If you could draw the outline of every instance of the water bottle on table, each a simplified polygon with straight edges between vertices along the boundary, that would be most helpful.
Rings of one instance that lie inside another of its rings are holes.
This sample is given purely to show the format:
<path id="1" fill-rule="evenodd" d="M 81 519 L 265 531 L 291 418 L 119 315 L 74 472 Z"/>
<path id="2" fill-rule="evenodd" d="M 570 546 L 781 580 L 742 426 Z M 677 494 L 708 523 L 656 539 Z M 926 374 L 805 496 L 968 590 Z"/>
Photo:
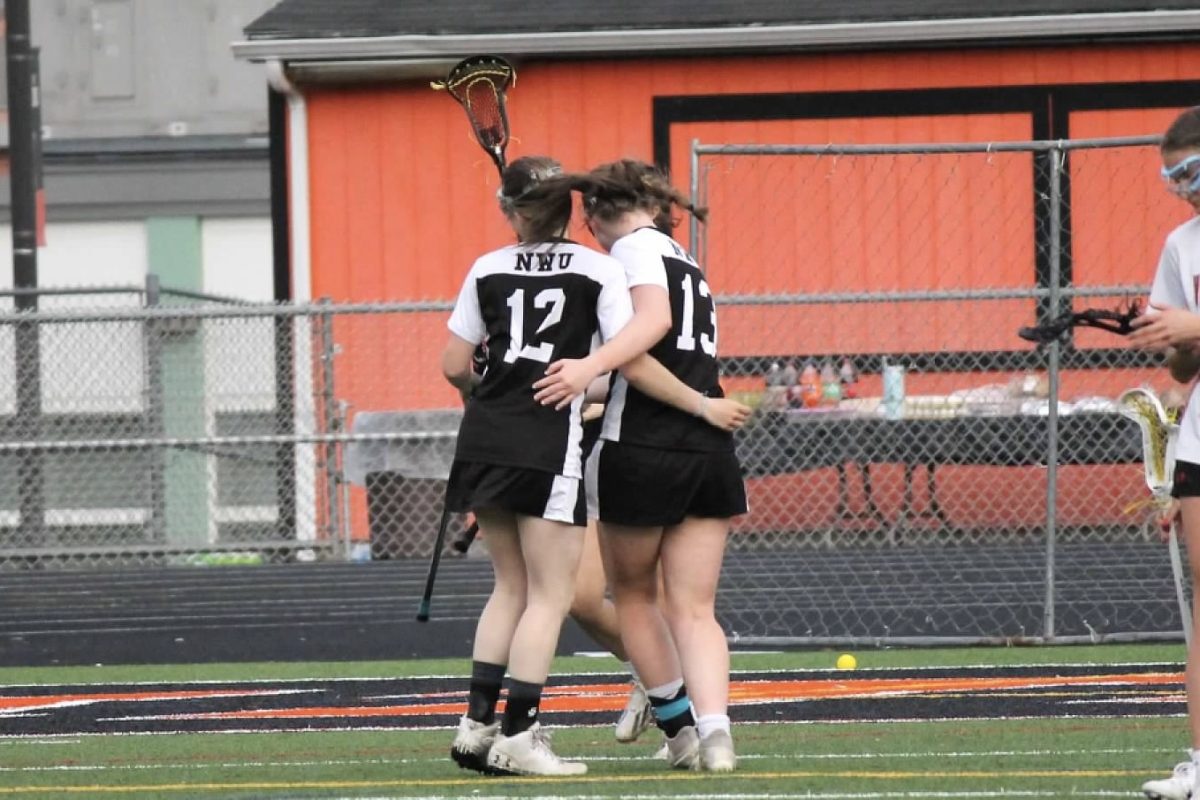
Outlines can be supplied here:
<path id="1" fill-rule="evenodd" d="M 905 370 L 903 366 L 890 364 L 884 359 L 882 370 L 882 402 L 885 417 L 889 419 L 900 419 L 903 415 L 905 392 Z"/>

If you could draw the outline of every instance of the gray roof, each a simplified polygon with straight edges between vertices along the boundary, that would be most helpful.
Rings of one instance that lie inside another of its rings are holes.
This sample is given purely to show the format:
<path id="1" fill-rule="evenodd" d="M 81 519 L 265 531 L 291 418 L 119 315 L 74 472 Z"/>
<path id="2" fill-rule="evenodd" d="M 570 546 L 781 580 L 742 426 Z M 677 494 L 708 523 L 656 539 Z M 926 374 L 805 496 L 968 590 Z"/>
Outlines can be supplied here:
<path id="1" fill-rule="evenodd" d="M 990 3 L 965 0 L 741 0 L 527 0 L 283 0 L 244 30 L 250 39 L 299 39 L 429 35 L 485 35 L 543 32 L 715 28 L 955 20 L 1008 17 L 1196 10 L 1196 0 L 1150 0 L 1146 2 L 1111 0 L 1010 0 Z"/>
<path id="2" fill-rule="evenodd" d="M 1032 41 L 1195 40 L 1200 34 L 1200 9 L 1195 0 L 1011 0 L 984 4 L 967 0 L 739 0 L 363 0 L 283 0 L 245 29 L 246 39 L 232 44 L 236 57 L 309 66 L 317 71 L 370 69 L 367 64 L 404 64 L 429 76 L 444 73 L 447 61 L 482 52 L 518 57 L 567 58 L 630 55 L 749 52 L 753 53 L 978 44 L 987 45 Z"/>

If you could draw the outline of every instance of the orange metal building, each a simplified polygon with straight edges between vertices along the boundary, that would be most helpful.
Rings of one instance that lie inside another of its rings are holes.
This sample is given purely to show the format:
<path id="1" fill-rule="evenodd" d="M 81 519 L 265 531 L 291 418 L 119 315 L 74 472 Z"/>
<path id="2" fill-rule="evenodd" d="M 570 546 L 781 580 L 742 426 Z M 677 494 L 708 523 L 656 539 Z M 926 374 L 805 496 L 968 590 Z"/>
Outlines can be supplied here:
<path id="1" fill-rule="evenodd" d="M 520 79 L 508 98 L 513 141 L 508 156 L 549 152 L 573 170 L 622 156 L 666 164 L 680 187 L 690 185 L 689 143 L 881 143 L 1059 139 L 1160 133 L 1180 108 L 1200 102 L 1200 14 L 1184 2 L 1127 3 L 1086 1 L 985 3 L 919 2 L 666 2 L 650 5 L 563 2 L 536 9 L 517 3 L 455 0 L 426 4 L 285 0 L 247 29 L 247 40 L 234 45 L 238 56 L 266 62 L 273 77 L 273 129 L 276 163 L 277 294 L 296 299 L 327 297 L 339 301 L 451 300 L 474 257 L 512 237 L 495 207 L 496 171 L 472 139 L 460 107 L 428 86 L 460 57 L 492 51 L 515 62 Z M 408 314 L 401 328 L 348 329 L 338 334 L 345 348 L 373 345 L 381 334 L 404 338 L 383 364 L 339 366 L 338 383 L 358 409 L 451 407 L 456 399 L 437 371 L 446 313 Z M 1076 280 L 1107 284 L 1147 284 L 1163 234 L 1179 220 L 1146 215 L 1153 178 L 1111 189 L 1101 203 L 1081 199 L 1072 211 L 1095 231 L 1114 230 L 1117 221 L 1142 220 L 1135 232 L 1124 231 L 1120 249 L 1105 241 L 1086 244 L 1101 255 L 1080 260 Z M 1027 237 L 944 275 L 898 255 L 895 288 L 991 288 L 1045 283 L 1032 228 Z M 708 262 L 717 294 L 867 290 L 867 278 L 815 256 L 795 271 L 729 262 L 717 249 Z M 832 328 L 779 322 L 779 338 L 739 333 L 737 312 L 722 311 L 722 355 L 729 358 L 834 352 Z M 992 352 L 1027 349 L 1007 331 L 983 324 L 967 338 L 919 331 L 890 349 L 916 354 L 951 349 Z M 757 197 L 739 212 L 738 222 L 786 235 L 787 215 L 772 216 Z M 964 216 L 956 232 L 987 228 L 969 207 L 941 208 L 929 197 L 908 213 Z M 1154 160 L 1140 159 L 1126 174 L 1151 174 Z M 1034 193 L 1032 171 L 1011 190 Z M 897 232 L 886 246 L 901 252 L 904 234 Z M 369 380 L 381 371 L 396 377 L 391 381 Z"/>

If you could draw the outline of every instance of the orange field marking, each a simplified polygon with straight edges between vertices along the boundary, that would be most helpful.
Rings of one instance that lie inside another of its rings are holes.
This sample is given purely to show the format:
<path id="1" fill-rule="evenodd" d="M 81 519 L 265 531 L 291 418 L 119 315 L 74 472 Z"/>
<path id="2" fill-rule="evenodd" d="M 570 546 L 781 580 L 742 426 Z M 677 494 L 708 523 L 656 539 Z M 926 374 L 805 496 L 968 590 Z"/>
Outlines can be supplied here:
<path id="1" fill-rule="evenodd" d="M 89 693 L 30 696 L 0 696 L 0 717 L 7 713 L 102 702 L 144 702 L 274 695 L 282 694 L 279 690 L 254 690 L 229 689 L 225 690 L 195 690 Z"/>
<path id="2" fill-rule="evenodd" d="M 845 698 L 870 698 L 974 692 L 978 693 L 1074 686 L 1105 686 L 1128 685 L 1147 686 L 1178 685 L 1182 680 L 1181 673 L 1127 673 L 1103 675 L 996 677 L 883 678 L 803 680 L 736 681 L 731 684 L 730 701 L 732 705 Z M 460 715 L 465 707 L 465 702 L 444 702 L 369 706 L 313 707 L 247 710 L 179 715 L 170 715 L 175 719 L 244 719 L 348 717 L 399 717 L 433 715 Z M 601 712 L 622 710 L 627 698 L 628 684 L 583 684 L 547 688 L 540 710 L 548 712 Z"/>

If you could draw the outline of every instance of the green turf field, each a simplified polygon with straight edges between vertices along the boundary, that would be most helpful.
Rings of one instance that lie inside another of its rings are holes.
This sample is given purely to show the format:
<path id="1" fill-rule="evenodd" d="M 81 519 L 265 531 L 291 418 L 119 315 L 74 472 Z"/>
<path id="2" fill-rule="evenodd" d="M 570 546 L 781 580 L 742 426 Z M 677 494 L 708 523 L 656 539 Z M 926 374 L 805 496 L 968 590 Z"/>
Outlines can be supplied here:
<path id="1" fill-rule="evenodd" d="M 1188 738 L 1176 687 L 1159 714 L 1113 714 L 1005 719 L 1004 699 L 996 702 L 993 719 L 747 723 L 734 729 L 741 760 L 738 772 L 726 777 L 669 772 L 651 756 L 658 740 L 649 735 L 636 745 L 617 745 L 608 726 L 557 728 L 553 738 L 560 753 L 588 761 L 590 773 L 582 779 L 485 778 L 458 770 L 446 757 L 451 730 L 343 730 L 323 732 L 17 736 L 0 737 L 0 796 L 38 798 L 115 796 L 180 798 L 407 797 L 694 798 L 698 800 L 780 800 L 784 798 L 1061 797 L 1138 797 L 1141 781 L 1166 773 L 1182 754 Z M 836 652 L 735 655 L 734 670 L 829 670 L 829 680 L 870 675 L 872 668 L 1058 664 L 1162 664 L 1182 670 L 1182 645 L 1109 646 L 1099 647 L 861 651 L 855 673 L 832 671 Z M 465 674 L 466 662 L 401 662 L 73 668 L 0 671 L 3 685 L 160 682 L 221 681 Z M 556 674 L 614 671 L 612 659 L 571 658 L 556 662 Z"/>

